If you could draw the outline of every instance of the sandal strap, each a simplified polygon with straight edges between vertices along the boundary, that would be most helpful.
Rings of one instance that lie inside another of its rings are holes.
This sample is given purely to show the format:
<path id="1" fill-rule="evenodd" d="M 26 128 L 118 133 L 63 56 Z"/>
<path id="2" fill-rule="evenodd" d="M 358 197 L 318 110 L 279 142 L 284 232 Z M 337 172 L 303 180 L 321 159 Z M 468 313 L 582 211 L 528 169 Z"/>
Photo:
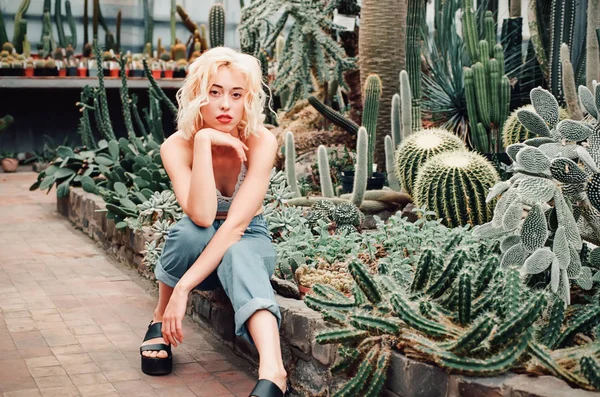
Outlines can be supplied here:
<path id="1" fill-rule="evenodd" d="M 159 351 L 163 350 L 167 351 L 168 354 L 171 354 L 171 346 L 169 345 L 164 344 L 160 343 L 162 344 L 151 344 L 140 346 L 140 353 L 144 351 Z"/>
<path id="2" fill-rule="evenodd" d="M 162 333 L 162 322 L 157 322 L 149 325 L 145 335 L 143 341 L 147 341 L 147 340 L 156 338 L 160 338 L 163 336 Z"/>
<path id="3" fill-rule="evenodd" d="M 263 397 L 283 397 L 284 393 L 281 390 L 276 384 L 269 380 L 265 379 L 260 379 L 257 383 L 254 388 L 250 394 L 250 396 Z"/>

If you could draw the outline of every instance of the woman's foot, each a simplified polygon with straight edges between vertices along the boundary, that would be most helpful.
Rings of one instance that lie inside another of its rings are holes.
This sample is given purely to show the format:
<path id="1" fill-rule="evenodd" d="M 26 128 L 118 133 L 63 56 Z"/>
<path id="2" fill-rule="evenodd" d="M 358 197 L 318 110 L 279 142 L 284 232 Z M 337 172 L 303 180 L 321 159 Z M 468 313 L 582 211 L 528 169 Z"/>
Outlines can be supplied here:
<path id="1" fill-rule="evenodd" d="M 287 387 L 287 373 L 284 368 L 276 369 L 259 368 L 259 374 L 258 379 L 266 379 L 276 384 L 281 390 L 285 394 Z"/>
<path id="2" fill-rule="evenodd" d="M 166 358 L 168 357 L 168 353 L 164 350 L 159 350 L 161 351 L 143 351 L 141 354 L 146 357 L 159 358 Z M 165 340 L 161 337 L 157 338 L 153 338 L 143 342 L 141 346 L 152 344 L 167 344 Z M 162 320 L 163 319 L 159 320 L 154 319 L 152 323 L 153 324 L 162 321 Z"/>

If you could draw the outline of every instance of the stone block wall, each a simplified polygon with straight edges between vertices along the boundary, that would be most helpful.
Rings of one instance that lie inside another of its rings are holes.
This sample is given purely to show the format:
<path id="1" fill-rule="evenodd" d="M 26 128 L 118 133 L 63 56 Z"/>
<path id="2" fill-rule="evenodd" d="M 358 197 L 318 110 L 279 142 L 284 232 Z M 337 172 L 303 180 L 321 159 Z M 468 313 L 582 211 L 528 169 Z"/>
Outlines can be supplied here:
<path id="1" fill-rule="evenodd" d="M 450 375 L 438 367 L 410 359 L 394 351 L 383 396 L 392 397 L 600 397 L 600 393 L 574 389 L 561 380 L 550 376 L 534 377 L 512 374 L 489 378 L 478 378 Z M 327 327 L 320 314 L 308 308 L 303 301 L 275 294 L 282 314 L 281 337 L 284 362 L 294 390 L 293 396 L 330 396 L 346 379 L 331 376 L 327 369 L 335 362 L 336 352 L 332 345 L 320 345 L 315 342 L 315 336 Z M 113 221 L 106 218 L 105 205 L 101 197 L 85 192 L 80 188 L 71 188 L 70 196 L 57 200 L 57 211 L 68 219 L 78 228 L 95 240 L 119 261 L 134 267 L 146 278 L 154 279 L 153 273 L 142 264 L 145 236 L 140 232 L 134 232 L 128 229 L 117 230 Z M 259 362 L 256 348 L 234 334 L 234 314 L 230 301 L 222 289 L 212 291 L 192 291 L 188 300 L 187 314 L 198 324 L 219 337 L 232 349 L 254 363 Z"/>

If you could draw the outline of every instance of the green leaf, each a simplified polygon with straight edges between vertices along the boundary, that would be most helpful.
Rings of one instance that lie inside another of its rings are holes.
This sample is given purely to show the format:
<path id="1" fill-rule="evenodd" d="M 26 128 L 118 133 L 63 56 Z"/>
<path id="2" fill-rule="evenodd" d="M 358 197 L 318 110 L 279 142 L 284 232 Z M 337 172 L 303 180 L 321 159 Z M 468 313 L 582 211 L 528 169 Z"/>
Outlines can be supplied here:
<path id="1" fill-rule="evenodd" d="M 60 198 L 68 196 L 70 191 L 70 184 L 71 180 L 76 176 L 72 175 L 63 182 L 57 186 L 57 198 Z"/>
<path id="2" fill-rule="evenodd" d="M 145 195 L 140 192 L 134 192 L 135 197 L 141 202 L 139 203 L 143 203 L 148 200 L 147 199 Z"/>
<path id="3" fill-rule="evenodd" d="M 115 192 L 120 196 L 122 197 L 126 197 L 128 192 L 128 189 L 126 185 L 120 182 L 115 182 L 113 187 L 114 187 Z"/>
<path id="4" fill-rule="evenodd" d="M 108 145 L 107 141 L 105 139 L 101 139 L 103 140 L 98 141 L 97 145 L 99 149 L 102 149 L 107 147 Z"/>
<path id="5" fill-rule="evenodd" d="M 68 168 L 60 168 L 55 172 L 53 176 L 57 179 L 59 179 L 75 174 L 75 170 Z"/>
<path id="6" fill-rule="evenodd" d="M 141 190 L 151 185 L 146 181 L 143 179 L 139 177 L 135 177 L 133 181 L 136 186 Z"/>
<path id="7" fill-rule="evenodd" d="M 93 179 L 87 175 L 84 175 L 81 179 L 81 184 L 84 191 L 91 193 L 97 194 L 97 188 L 95 183 Z"/>
<path id="8" fill-rule="evenodd" d="M 141 193 L 145 196 L 147 200 L 151 198 L 153 194 L 153 193 L 150 189 L 144 188 L 145 189 L 141 189 Z"/>
<path id="9" fill-rule="evenodd" d="M 109 155 L 102 153 L 98 155 L 95 160 L 97 164 L 106 166 L 110 166 L 114 165 L 115 162 Z"/>
<path id="10" fill-rule="evenodd" d="M 101 164 L 99 164 L 98 168 L 101 173 L 105 175 L 109 173 L 110 173 L 110 169 L 105 165 Z"/>
<path id="11" fill-rule="evenodd" d="M 71 148 L 66 146 L 59 146 L 56 150 L 57 155 L 62 158 L 69 157 L 73 157 L 76 155 L 75 154 Z"/>
<path id="12" fill-rule="evenodd" d="M 121 221 L 115 224 L 115 226 L 116 229 L 122 229 L 126 227 L 127 227 L 127 223 L 123 221 Z"/>
<path id="13" fill-rule="evenodd" d="M 59 168 L 59 167 L 55 165 L 51 165 L 43 171 L 46 177 L 47 176 L 52 176 Z"/>
<path id="14" fill-rule="evenodd" d="M 53 185 L 56 179 L 54 176 L 48 176 L 44 178 L 39 187 L 41 191 L 42 190 L 45 190 Z"/>
<path id="15" fill-rule="evenodd" d="M 119 200 L 120 204 L 128 209 L 135 211 L 137 211 L 137 205 L 132 201 L 128 198 L 124 197 Z"/>
<path id="16" fill-rule="evenodd" d="M 153 163 L 158 165 L 161 166 L 163 165 L 161 155 L 157 153 L 158 154 L 155 154 L 153 159 Z"/>
<path id="17" fill-rule="evenodd" d="M 138 163 L 141 167 L 145 167 L 149 164 L 148 163 L 144 157 L 140 155 L 137 155 L 134 160 L 137 165 Z"/>
<path id="18" fill-rule="evenodd" d="M 140 177 L 142 177 L 145 181 L 149 182 L 153 182 L 153 179 L 151 173 L 145 168 L 141 168 L 138 173 Z"/>
<path id="19" fill-rule="evenodd" d="M 116 140 L 112 140 L 108 142 L 108 150 L 110 154 L 110 155 L 114 161 L 118 161 L 120 152 L 119 149 L 119 145 L 117 141 Z"/>

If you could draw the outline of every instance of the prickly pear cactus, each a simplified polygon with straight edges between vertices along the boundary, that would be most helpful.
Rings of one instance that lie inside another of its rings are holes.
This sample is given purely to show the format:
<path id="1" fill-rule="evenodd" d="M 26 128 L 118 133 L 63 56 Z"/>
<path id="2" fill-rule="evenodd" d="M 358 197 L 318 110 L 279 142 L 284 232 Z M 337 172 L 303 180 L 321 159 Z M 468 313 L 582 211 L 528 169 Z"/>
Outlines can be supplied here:
<path id="1" fill-rule="evenodd" d="M 590 289 L 594 283 L 589 266 L 585 271 L 578 258 L 583 247 L 580 226 L 583 222 L 591 222 L 595 227 L 600 226 L 600 199 L 600 182 L 596 160 L 600 158 L 600 129 L 598 124 L 590 125 L 584 122 L 561 118 L 557 100 L 547 91 L 537 87 L 531 93 L 532 108 L 525 108 L 517 111 L 517 117 L 522 126 L 538 136 L 507 147 L 507 153 L 512 158 L 514 175 L 508 180 L 497 183 L 490 191 L 486 200 L 490 202 L 500 195 L 491 221 L 475 229 L 474 234 L 483 237 L 500 238 L 503 249 L 502 266 L 517 269 L 532 282 L 546 280 L 549 289 L 560 296 L 566 306 L 570 303 L 571 281 Z M 589 92 L 584 87 L 580 91 L 580 101 L 588 106 L 590 115 L 594 114 Z"/>

